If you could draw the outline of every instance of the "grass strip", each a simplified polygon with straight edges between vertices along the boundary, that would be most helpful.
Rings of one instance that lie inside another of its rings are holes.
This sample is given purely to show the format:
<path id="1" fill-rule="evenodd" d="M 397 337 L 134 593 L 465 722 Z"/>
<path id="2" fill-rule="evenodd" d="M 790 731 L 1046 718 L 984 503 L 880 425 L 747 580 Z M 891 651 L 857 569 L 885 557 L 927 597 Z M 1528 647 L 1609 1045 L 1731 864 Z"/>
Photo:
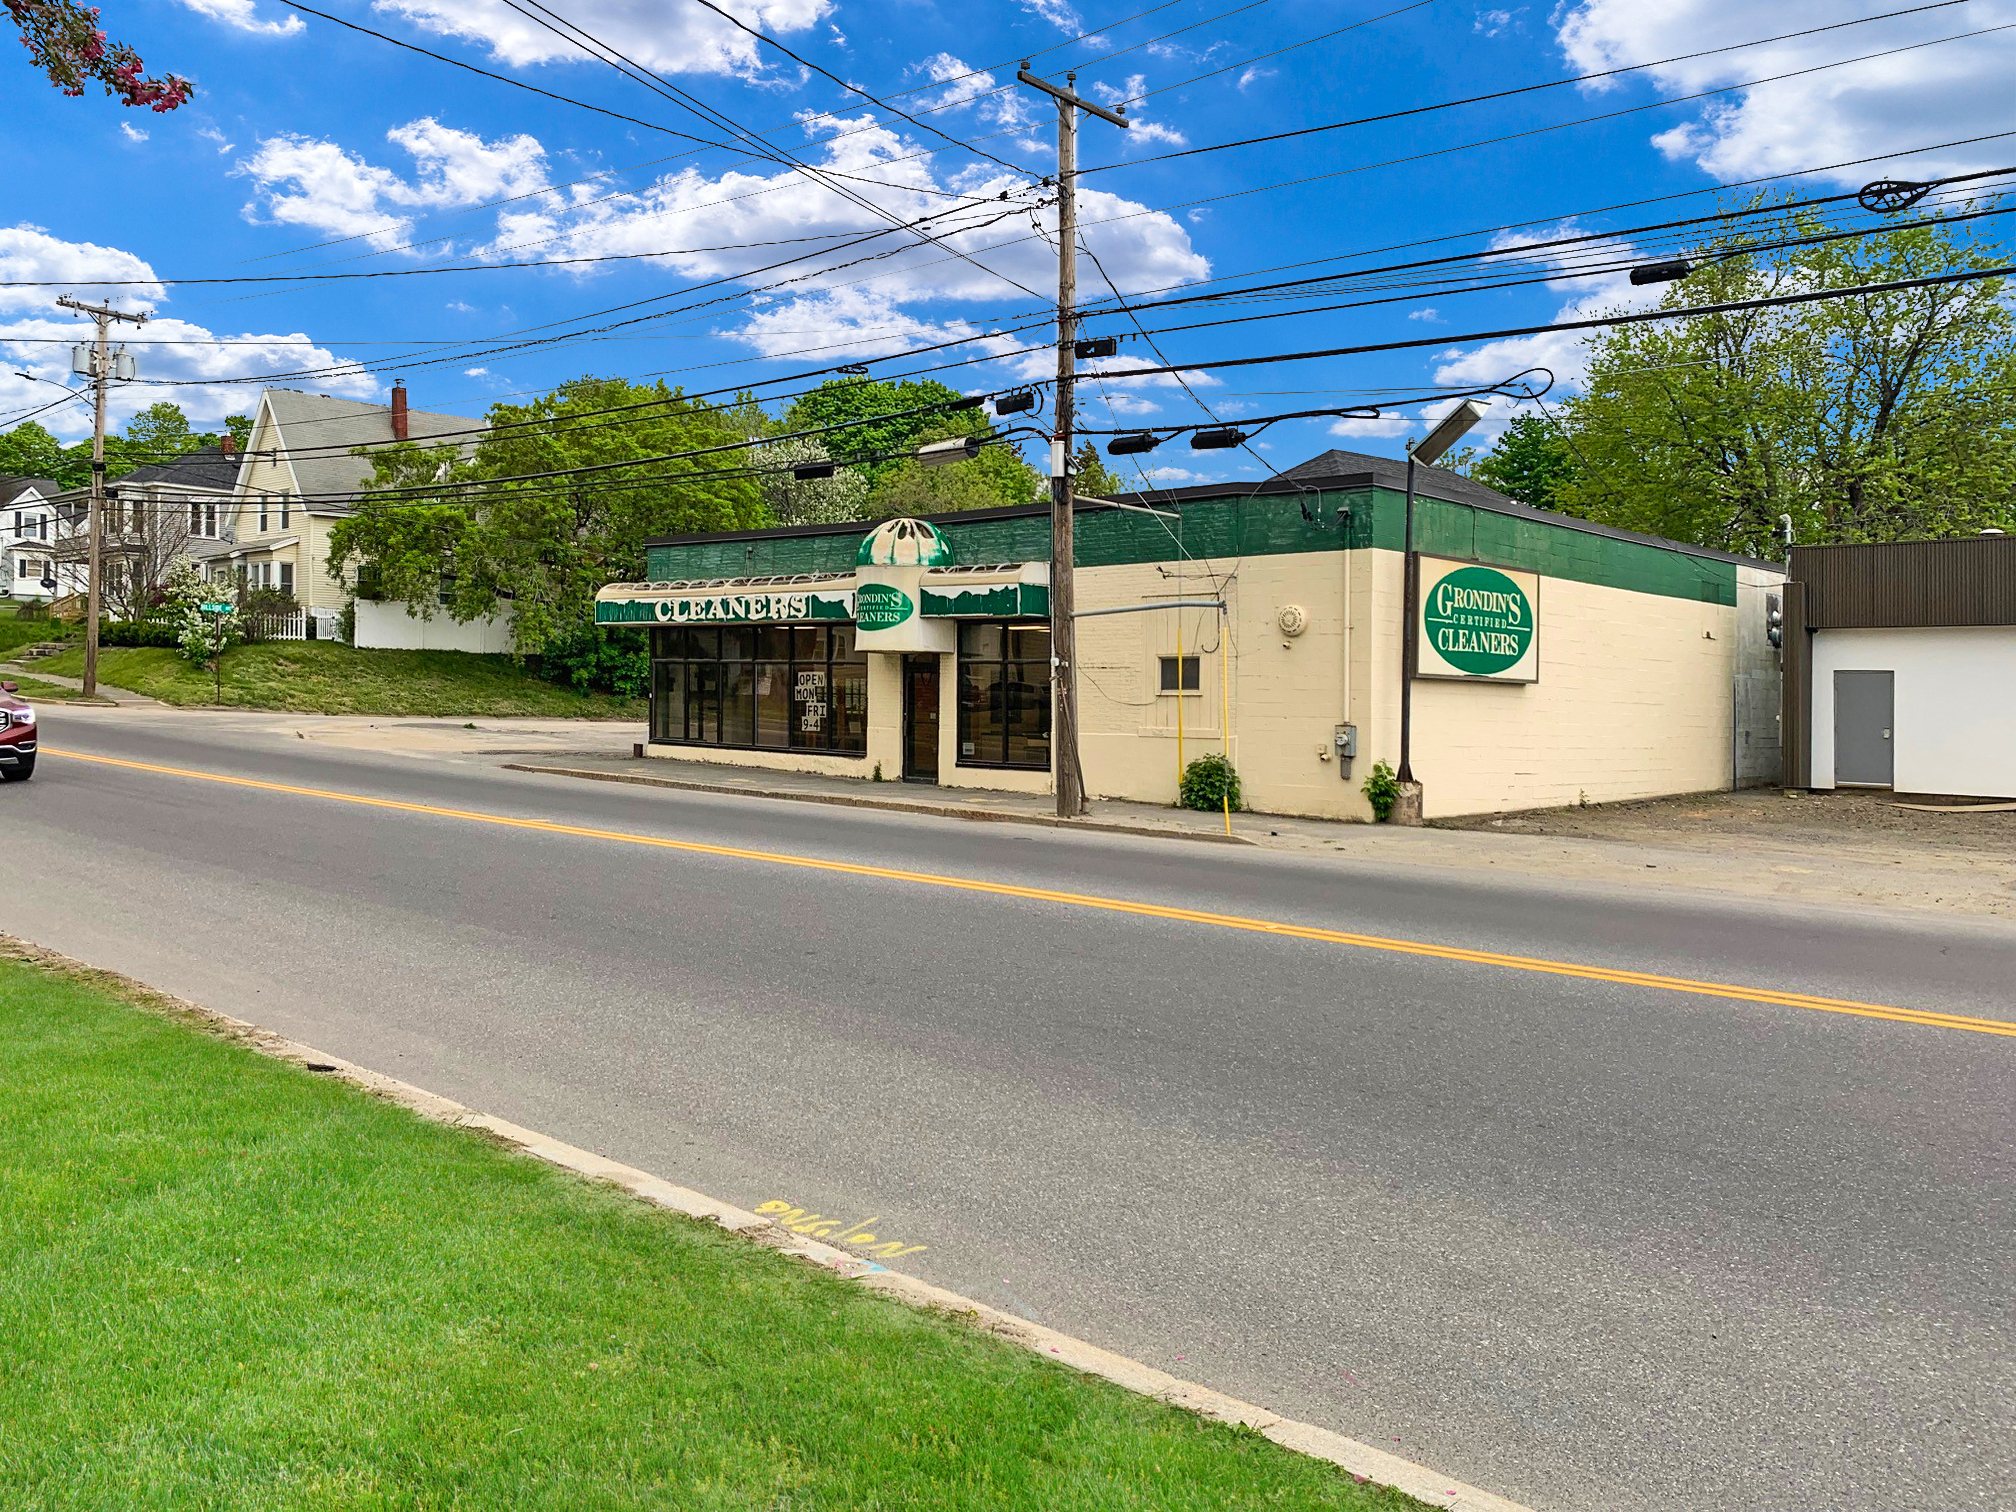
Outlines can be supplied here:
<path id="1" fill-rule="evenodd" d="M 27 1512 L 67 1509 L 663 1509 L 885 1512 L 1171 1512 L 1175 1509 L 1418 1509 L 1422 1504 L 1260 1438 L 1127 1393 L 676 1214 L 666 1213 L 202 1031 L 109 979 L 0 960 L 0 1506 Z"/>
<path id="2" fill-rule="evenodd" d="M 21 674 L 0 674 L 0 679 L 17 684 L 17 696 L 32 701 L 61 701 L 111 706 L 112 700 L 97 697 L 87 698 L 80 689 L 74 689 Z"/>
<path id="3" fill-rule="evenodd" d="M 300 713 L 371 714 L 391 716 L 570 717 L 644 720 L 644 701 L 581 692 L 540 678 L 507 656 L 445 651 L 359 649 L 333 642 L 303 641 L 236 646 L 222 660 L 222 705 Z M 99 652 L 99 680 L 179 706 L 211 706 L 220 703 L 218 684 L 206 664 L 189 661 L 171 648 L 105 648 Z M 80 677 L 83 651 L 78 647 L 37 664 L 50 673 Z"/>

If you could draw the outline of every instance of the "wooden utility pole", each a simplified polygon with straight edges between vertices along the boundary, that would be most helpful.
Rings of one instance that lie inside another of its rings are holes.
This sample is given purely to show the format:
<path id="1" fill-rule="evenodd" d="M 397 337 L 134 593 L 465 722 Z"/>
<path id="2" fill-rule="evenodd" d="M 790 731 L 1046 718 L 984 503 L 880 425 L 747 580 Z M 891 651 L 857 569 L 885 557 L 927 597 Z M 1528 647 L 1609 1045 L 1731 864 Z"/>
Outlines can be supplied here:
<path id="1" fill-rule="evenodd" d="M 96 696 L 101 604 L 102 526 L 105 491 L 105 467 L 104 450 L 107 388 L 113 375 L 109 337 L 110 323 L 116 320 L 141 325 L 150 317 L 146 314 L 129 314 L 104 306 L 92 306 L 63 295 L 56 303 L 92 317 L 95 326 L 90 375 L 94 392 L 94 425 L 88 517 L 87 612 L 82 692 L 87 697 Z"/>
<path id="2" fill-rule="evenodd" d="M 1076 73 L 1067 73 L 1064 89 L 1032 75 L 1024 64 L 1017 79 L 1054 97 L 1058 110 L 1058 155 L 1059 289 L 1057 305 L 1057 373 L 1051 458 L 1052 498 L 1052 551 L 1049 595 L 1052 626 L 1054 715 L 1052 742 L 1056 812 L 1061 817 L 1077 817 L 1086 811 L 1083 771 L 1080 757 L 1075 652 L 1074 499 L 1071 475 L 1076 351 L 1075 201 L 1077 114 L 1081 109 L 1123 128 L 1130 126 L 1124 115 L 1084 100 L 1075 94 Z"/>

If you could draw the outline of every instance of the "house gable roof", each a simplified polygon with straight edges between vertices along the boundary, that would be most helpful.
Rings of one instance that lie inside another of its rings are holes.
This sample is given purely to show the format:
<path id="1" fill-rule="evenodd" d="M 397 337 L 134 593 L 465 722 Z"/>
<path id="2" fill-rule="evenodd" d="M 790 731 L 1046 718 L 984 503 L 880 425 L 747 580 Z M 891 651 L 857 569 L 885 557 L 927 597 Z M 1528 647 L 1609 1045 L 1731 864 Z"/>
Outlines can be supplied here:
<path id="1" fill-rule="evenodd" d="M 137 468 L 114 481 L 114 486 L 141 485 L 184 488 L 229 492 L 235 485 L 242 460 L 240 455 L 226 455 L 220 447 L 210 447 L 165 462 L 150 464 Z"/>
<path id="2" fill-rule="evenodd" d="M 53 479 L 30 477 L 0 477 L 0 507 L 12 506 L 25 495 L 32 492 L 46 502 L 62 490 L 62 485 Z"/>
<path id="3" fill-rule="evenodd" d="M 394 441 L 390 407 L 278 388 L 265 390 L 261 398 L 277 437 L 277 447 L 292 473 L 304 507 L 313 510 L 343 510 L 373 474 L 370 458 L 351 455 L 351 447 L 389 444 Z M 408 438 L 414 441 L 480 429 L 484 423 L 469 417 L 408 410 Z M 271 449 L 272 435 L 260 438 Z"/>

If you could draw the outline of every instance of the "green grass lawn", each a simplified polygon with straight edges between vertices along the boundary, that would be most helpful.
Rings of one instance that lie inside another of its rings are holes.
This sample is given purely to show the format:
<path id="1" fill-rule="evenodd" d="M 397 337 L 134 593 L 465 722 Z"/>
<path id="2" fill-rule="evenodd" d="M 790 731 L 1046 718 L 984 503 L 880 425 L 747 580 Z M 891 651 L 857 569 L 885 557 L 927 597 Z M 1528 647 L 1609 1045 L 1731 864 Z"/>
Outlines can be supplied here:
<path id="1" fill-rule="evenodd" d="M 8 659 L 23 646 L 64 639 L 64 627 L 46 618 L 21 619 L 16 610 L 0 616 L 0 660 Z"/>
<path id="2" fill-rule="evenodd" d="M 225 652 L 221 703 L 230 706 L 311 713 L 407 716 L 522 716 L 644 719 L 644 702 L 582 693 L 539 678 L 507 657 L 443 651 L 361 650 L 332 642 L 303 641 L 240 646 Z M 169 648 L 101 648 L 99 680 L 176 705 L 213 705 L 219 702 L 216 685 L 206 664 L 190 662 Z M 36 664 L 47 672 L 81 677 L 82 647 Z"/>
<path id="3" fill-rule="evenodd" d="M 63 1509 L 553 1509 L 1133 1512 L 1137 1509 L 1418 1509 L 1421 1504 L 1264 1440 L 1147 1400 L 674 1214 L 666 1213 L 118 999 L 93 982 L 0 958 L 0 1505 L 17 1512 Z"/>

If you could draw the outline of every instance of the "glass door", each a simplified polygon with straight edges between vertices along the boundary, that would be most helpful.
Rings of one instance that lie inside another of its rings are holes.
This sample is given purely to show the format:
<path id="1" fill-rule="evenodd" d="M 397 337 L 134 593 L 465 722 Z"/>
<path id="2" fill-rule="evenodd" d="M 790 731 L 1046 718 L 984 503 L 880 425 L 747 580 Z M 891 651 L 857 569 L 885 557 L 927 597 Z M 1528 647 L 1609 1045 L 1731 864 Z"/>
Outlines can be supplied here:
<path id="1" fill-rule="evenodd" d="M 906 655 L 903 660 L 904 705 L 903 780 L 936 784 L 939 773 L 940 697 L 939 693 L 940 659 L 937 655 Z"/>

